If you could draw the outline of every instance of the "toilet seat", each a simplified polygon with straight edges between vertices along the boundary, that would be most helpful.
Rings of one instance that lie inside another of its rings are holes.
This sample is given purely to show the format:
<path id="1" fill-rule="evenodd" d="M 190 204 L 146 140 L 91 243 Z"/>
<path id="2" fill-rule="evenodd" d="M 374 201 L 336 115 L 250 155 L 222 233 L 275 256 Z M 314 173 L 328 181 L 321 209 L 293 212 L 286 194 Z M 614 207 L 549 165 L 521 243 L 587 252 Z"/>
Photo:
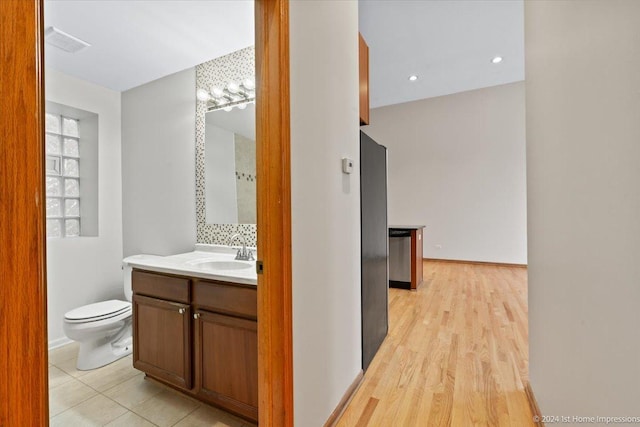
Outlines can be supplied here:
<path id="1" fill-rule="evenodd" d="M 118 300 L 109 300 L 83 306 L 67 312 L 64 317 L 66 323 L 79 323 L 94 322 L 119 316 L 123 314 L 131 311 L 131 303 Z"/>

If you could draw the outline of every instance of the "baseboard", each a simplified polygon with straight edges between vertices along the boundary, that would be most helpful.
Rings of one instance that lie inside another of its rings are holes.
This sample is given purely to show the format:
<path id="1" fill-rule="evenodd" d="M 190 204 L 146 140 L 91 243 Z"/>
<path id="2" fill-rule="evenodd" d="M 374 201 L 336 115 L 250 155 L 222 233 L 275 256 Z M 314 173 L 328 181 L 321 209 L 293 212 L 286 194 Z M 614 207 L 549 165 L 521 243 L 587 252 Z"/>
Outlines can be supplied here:
<path id="1" fill-rule="evenodd" d="M 478 265 L 493 266 L 506 267 L 527 268 L 527 264 L 500 263 L 496 262 L 473 261 L 467 260 L 438 259 L 434 258 L 423 258 L 423 261 L 432 261 L 454 263 L 458 263 Z"/>
<path id="2" fill-rule="evenodd" d="M 48 350 L 53 350 L 53 349 L 61 347 L 68 344 L 72 343 L 73 341 L 66 337 L 62 337 L 57 339 L 48 341 Z"/>
<path id="3" fill-rule="evenodd" d="M 324 427 L 332 427 L 336 425 L 340 418 L 342 414 L 348 405 L 363 381 L 363 372 L 361 369 L 352 383 L 346 391 L 344 395 L 326 422 L 325 421 Z"/>
<path id="4" fill-rule="evenodd" d="M 534 395 L 530 382 L 527 381 L 524 386 L 524 390 L 530 407 L 531 413 L 533 414 L 534 420 L 535 425 L 539 427 L 544 427 L 545 425 L 542 421 L 542 416 L 537 402 Z M 536 416 L 537 418 L 538 421 L 536 421 Z"/>

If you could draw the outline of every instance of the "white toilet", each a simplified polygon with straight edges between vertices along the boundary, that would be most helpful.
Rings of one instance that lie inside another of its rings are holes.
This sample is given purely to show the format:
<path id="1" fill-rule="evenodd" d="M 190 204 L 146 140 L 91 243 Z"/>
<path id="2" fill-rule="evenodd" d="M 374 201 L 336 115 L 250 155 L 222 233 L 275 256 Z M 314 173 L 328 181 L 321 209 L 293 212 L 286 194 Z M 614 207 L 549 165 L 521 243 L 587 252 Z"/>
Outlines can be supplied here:
<path id="1" fill-rule="evenodd" d="M 123 270 L 123 282 L 126 301 L 116 300 L 105 301 L 87 305 L 71 310 L 65 314 L 63 328 L 66 336 L 80 344 L 77 365 L 77 370 L 88 370 L 95 369 L 113 362 L 132 353 L 133 344 L 132 339 L 132 308 L 131 267 L 124 263 Z"/>

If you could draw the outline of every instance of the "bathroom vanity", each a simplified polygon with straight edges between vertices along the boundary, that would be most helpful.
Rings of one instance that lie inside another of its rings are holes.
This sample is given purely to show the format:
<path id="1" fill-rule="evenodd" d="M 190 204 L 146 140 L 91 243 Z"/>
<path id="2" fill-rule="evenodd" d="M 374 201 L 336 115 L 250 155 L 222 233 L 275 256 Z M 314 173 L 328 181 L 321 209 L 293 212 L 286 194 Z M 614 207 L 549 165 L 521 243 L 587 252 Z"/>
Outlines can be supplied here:
<path id="1" fill-rule="evenodd" d="M 133 310 L 133 366 L 149 376 L 199 399 L 257 423 L 258 416 L 257 325 L 257 293 L 254 262 L 234 261 L 234 253 L 196 251 L 190 253 L 166 257 L 143 256 L 126 258 L 125 262 L 132 266 Z"/>

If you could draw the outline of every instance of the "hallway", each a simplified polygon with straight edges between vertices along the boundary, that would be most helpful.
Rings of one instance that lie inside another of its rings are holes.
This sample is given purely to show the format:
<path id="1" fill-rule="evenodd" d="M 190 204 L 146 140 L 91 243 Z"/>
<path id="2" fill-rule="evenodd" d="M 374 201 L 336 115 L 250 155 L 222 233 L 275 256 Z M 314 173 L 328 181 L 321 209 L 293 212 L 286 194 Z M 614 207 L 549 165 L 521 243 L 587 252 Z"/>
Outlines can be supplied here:
<path id="1" fill-rule="evenodd" d="M 523 268 L 433 261 L 425 261 L 424 266 L 424 284 L 415 292 L 390 288 L 390 327 L 389 334 L 367 372 L 361 386 L 338 423 L 340 427 L 425 426 L 468 426 L 472 425 L 509 426 L 534 425 L 524 386 L 527 382 L 528 372 L 527 270 Z"/>

